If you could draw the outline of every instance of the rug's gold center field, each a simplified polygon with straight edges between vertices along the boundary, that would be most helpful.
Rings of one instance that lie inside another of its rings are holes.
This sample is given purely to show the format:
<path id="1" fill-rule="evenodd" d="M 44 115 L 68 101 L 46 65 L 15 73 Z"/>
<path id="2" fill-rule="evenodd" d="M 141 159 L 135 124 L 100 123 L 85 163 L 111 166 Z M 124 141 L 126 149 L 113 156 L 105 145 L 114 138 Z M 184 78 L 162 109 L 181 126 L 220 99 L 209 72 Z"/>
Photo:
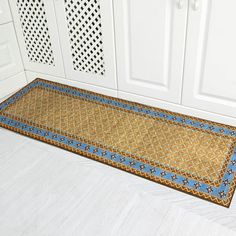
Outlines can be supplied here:
<path id="1" fill-rule="evenodd" d="M 16 102 L 3 111 L 4 113 L 18 117 L 37 124 L 46 126 L 54 130 L 61 131 L 84 138 L 90 142 L 96 142 L 108 148 L 116 149 L 119 152 L 131 154 L 149 161 L 154 161 L 167 168 L 171 168 L 193 176 L 193 177 L 208 180 L 214 183 L 218 181 L 224 164 L 226 159 L 230 154 L 230 148 L 233 143 L 233 139 L 190 128 L 186 126 L 172 123 L 164 120 L 150 118 L 139 114 L 121 110 L 108 105 L 104 105 L 63 94 L 42 88 L 34 88 Z"/>

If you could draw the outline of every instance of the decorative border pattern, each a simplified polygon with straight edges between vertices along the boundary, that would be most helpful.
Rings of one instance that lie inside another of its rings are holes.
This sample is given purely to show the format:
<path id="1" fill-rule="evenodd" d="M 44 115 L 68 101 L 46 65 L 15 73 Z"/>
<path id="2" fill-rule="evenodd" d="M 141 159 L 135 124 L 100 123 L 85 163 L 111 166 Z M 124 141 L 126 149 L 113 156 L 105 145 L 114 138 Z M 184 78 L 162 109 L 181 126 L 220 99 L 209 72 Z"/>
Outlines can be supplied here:
<path id="1" fill-rule="evenodd" d="M 4 109 L 14 103 L 32 89 L 39 86 L 48 89 L 57 91 L 93 101 L 120 109 L 141 114 L 146 116 L 165 120 L 187 126 L 217 135 L 224 135 L 225 137 L 236 138 L 236 128 L 230 126 L 204 120 L 167 111 L 160 109 L 147 106 L 95 93 L 61 84 L 40 79 L 36 79 L 6 100 L 0 104 L 0 126 L 8 129 L 62 148 L 99 161 L 154 181 L 210 201 L 229 208 L 236 185 L 236 147 L 233 148 L 232 153 L 226 165 L 225 171 L 222 176 L 222 180 L 218 186 L 214 186 L 202 181 L 187 177 L 176 173 L 133 158 L 133 157 L 120 154 L 96 145 L 91 144 L 63 134 L 23 121 L 17 120 L 4 114 Z"/>

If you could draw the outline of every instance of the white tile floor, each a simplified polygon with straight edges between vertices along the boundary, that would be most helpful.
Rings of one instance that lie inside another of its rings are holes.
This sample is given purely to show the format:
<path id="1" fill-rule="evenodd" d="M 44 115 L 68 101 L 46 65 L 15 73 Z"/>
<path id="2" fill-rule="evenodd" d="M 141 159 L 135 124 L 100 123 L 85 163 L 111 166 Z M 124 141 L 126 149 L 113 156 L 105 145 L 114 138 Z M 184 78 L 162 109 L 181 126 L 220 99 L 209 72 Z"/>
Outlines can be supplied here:
<path id="1" fill-rule="evenodd" d="M 32 236 L 57 235 L 76 235 L 87 236 L 94 235 L 109 236 L 116 235 L 129 236 L 133 235 L 137 236 L 142 235 L 148 236 L 157 235 L 213 235 L 236 235 L 236 202 L 234 198 L 230 210 L 155 183 L 133 175 L 46 144 L 0 128 L 0 235 L 9 236 L 28 235 Z"/>
<path id="2" fill-rule="evenodd" d="M 11 236 L 25 235 L 30 236 L 109 236 L 179 236 L 210 235 L 215 236 L 236 235 L 236 199 L 234 198 L 230 208 L 228 209 L 188 195 L 119 170 L 49 145 L 0 128 L 0 235 Z"/>

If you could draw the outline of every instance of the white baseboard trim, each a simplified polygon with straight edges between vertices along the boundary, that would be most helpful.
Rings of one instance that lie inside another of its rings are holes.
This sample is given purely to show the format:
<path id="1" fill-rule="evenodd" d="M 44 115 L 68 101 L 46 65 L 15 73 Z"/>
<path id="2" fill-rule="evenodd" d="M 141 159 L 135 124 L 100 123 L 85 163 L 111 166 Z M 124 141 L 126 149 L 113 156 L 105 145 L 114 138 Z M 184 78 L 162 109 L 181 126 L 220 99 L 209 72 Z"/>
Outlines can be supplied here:
<path id="1" fill-rule="evenodd" d="M 125 99 L 131 101 L 137 102 L 143 104 L 156 107 L 163 109 L 169 110 L 175 112 L 181 113 L 187 115 L 198 117 L 204 119 L 209 120 L 220 123 L 236 126 L 236 119 L 231 117 L 225 116 L 218 114 L 205 111 L 192 108 L 181 105 L 168 102 L 161 100 L 149 98 L 125 92 L 119 91 L 118 92 L 118 98 Z"/>
<path id="2" fill-rule="evenodd" d="M 28 82 L 30 82 L 34 80 L 36 78 L 40 78 L 56 82 L 72 86 L 79 88 L 84 89 L 95 92 L 103 94 L 110 96 L 117 97 L 117 91 L 115 90 L 110 89 L 93 85 L 67 79 L 60 77 L 53 76 L 41 73 L 29 71 L 26 71 L 26 75 Z"/>
<path id="3" fill-rule="evenodd" d="M 24 71 L 21 72 L 11 77 L 5 78 L 7 79 L 0 80 L 0 98 L 6 97 L 10 94 L 17 91 L 18 90 L 27 84 L 26 76 Z"/>

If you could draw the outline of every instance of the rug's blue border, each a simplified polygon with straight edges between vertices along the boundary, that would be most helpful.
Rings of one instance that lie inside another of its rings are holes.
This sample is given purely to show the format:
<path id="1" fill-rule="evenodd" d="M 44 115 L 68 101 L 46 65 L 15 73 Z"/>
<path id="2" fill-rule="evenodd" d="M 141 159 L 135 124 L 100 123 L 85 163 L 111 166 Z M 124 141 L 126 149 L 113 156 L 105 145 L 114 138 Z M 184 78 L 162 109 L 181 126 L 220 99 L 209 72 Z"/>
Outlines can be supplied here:
<path id="1" fill-rule="evenodd" d="M 196 191 L 200 193 L 204 193 L 222 200 L 226 199 L 229 193 L 230 187 L 233 182 L 236 170 L 236 148 L 235 148 L 227 167 L 225 174 L 219 187 L 215 187 L 196 180 L 179 175 L 172 172 L 163 170 L 159 168 L 128 157 L 123 156 L 113 152 L 86 143 L 82 143 L 59 134 L 46 130 L 37 128 L 19 121 L 0 115 L 0 122 L 11 127 L 13 127 L 29 133 L 34 134 L 47 139 L 52 140 L 57 142 L 90 154 L 94 154 L 95 148 L 96 150 L 95 154 L 100 157 L 113 161 L 115 163 L 121 163 L 132 168 L 169 181 Z M 235 132 L 224 127 L 210 125 L 206 123 L 194 121 L 190 119 L 184 119 L 179 116 L 170 115 L 163 112 L 157 112 L 151 109 L 141 108 L 135 105 L 132 106 L 123 102 L 117 101 L 97 95 L 91 94 L 73 89 L 74 88 L 60 87 L 59 85 L 55 85 L 42 81 L 35 81 L 16 94 L 8 100 L 0 105 L 0 111 L 13 103 L 31 89 L 37 86 L 45 87 L 54 90 L 71 94 L 80 97 L 106 104 L 112 105 L 116 107 L 119 107 L 155 117 L 159 117 L 179 123 L 183 123 L 205 130 L 209 130 L 212 132 L 224 134 L 231 137 L 236 137 Z"/>

